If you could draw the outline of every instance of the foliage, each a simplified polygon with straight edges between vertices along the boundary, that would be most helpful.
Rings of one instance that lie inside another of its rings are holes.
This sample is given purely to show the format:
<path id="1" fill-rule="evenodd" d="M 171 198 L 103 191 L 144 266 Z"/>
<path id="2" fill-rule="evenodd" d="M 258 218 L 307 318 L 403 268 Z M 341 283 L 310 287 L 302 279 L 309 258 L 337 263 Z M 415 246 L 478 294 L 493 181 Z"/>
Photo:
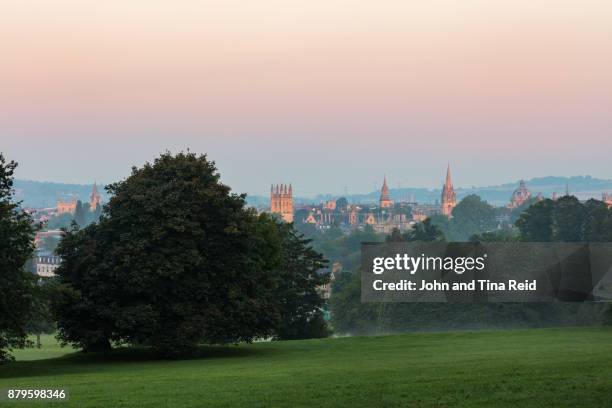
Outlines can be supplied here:
<path id="1" fill-rule="evenodd" d="M 460 241 L 464 241 L 475 234 L 492 230 L 496 227 L 495 214 L 493 207 L 476 195 L 469 195 L 459 202 L 453 210 L 451 222 L 451 234 L 458 238 L 452 240 Z"/>
<path id="2" fill-rule="evenodd" d="M 542 327 L 596 325 L 601 325 L 601 316 L 606 305 L 594 303 L 465 303 L 459 307 L 453 303 L 361 303 L 361 281 L 359 273 L 352 273 L 348 283 L 344 282 L 341 288 L 334 285 L 332 298 L 330 300 L 332 326 L 337 334 L 365 335 L 404 332 L 409 331 L 492 329 L 531 327 Z"/>
<path id="3" fill-rule="evenodd" d="M 322 255 L 311 248 L 309 240 L 302 237 L 295 231 L 292 224 L 278 224 L 279 230 L 282 236 L 282 261 L 279 268 L 280 278 L 280 285 L 278 289 L 278 298 L 280 306 L 281 319 L 275 333 L 275 338 L 281 340 L 328 337 L 329 333 L 324 317 L 323 310 L 325 303 L 318 291 L 318 287 L 329 282 L 329 271 L 322 270 L 326 263 Z"/>
<path id="4" fill-rule="evenodd" d="M 32 310 L 35 278 L 24 269 L 26 261 L 31 257 L 33 251 L 34 231 L 33 222 L 29 215 L 21 210 L 18 204 L 12 201 L 13 193 L 13 176 L 17 163 L 12 161 L 8 162 L 0 152 L 0 362 L 5 361 L 11 357 L 10 352 L 12 348 L 23 347 L 26 343 L 26 337 L 27 331 L 25 323 Z"/>
<path id="5" fill-rule="evenodd" d="M 497 226 L 496 217 L 496 212 L 493 207 L 476 195 L 468 195 L 457 204 L 452 213 L 452 218 L 448 219 L 447 217 L 440 215 L 431 217 L 431 222 L 441 230 L 448 241 L 467 241 L 471 236 L 494 230 Z"/>
<path id="6" fill-rule="evenodd" d="M 452 304 L 406 303 L 371 304 L 361 302 L 361 289 L 359 273 L 355 273 L 333 287 L 333 296 L 331 300 L 332 322 L 335 331 L 339 333 L 362 334 L 430 330 L 442 330 L 476 328 L 524 327 L 543 327 L 561 325 L 601 324 L 601 317 L 605 305 L 591 303 L 583 304 L 552 303 L 542 304 L 481 303 L 467 304 L 459 308 Z M 604 213 L 600 204 L 587 202 L 586 207 L 592 210 L 575 211 L 586 214 L 583 220 L 591 220 L 587 223 L 581 222 L 577 227 L 570 223 L 563 225 L 564 231 L 583 230 L 601 237 L 605 235 L 597 225 L 606 223 L 608 210 Z M 528 209 L 518 224 L 522 228 L 528 228 L 533 237 L 543 235 L 537 228 L 545 224 L 535 216 L 553 214 L 547 218 L 552 224 L 554 217 L 554 208 L 548 206 L 549 202 L 538 202 Z M 521 238 L 514 229 L 501 229 L 473 235 L 470 240 L 488 242 L 515 241 Z M 386 239 L 391 242 L 422 240 L 436 241 L 440 239 L 439 234 L 423 234 L 420 240 L 418 231 L 427 230 L 425 222 L 411 232 L 402 234 L 396 230 Z M 558 212 L 559 216 L 566 216 L 568 211 L 565 206 L 562 212 Z M 554 227 L 547 226 L 550 231 L 555 231 Z M 452 225 L 453 219 L 446 225 Z"/>
<path id="7" fill-rule="evenodd" d="M 605 203 L 592 199 L 583 204 L 572 196 L 564 196 L 555 201 L 547 199 L 534 204 L 525 211 L 517 221 L 516 225 L 520 232 L 520 239 L 527 242 L 612 242 L 612 209 L 608 209 Z"/>
<path id="8" fill-rule="evenodd" d="M 346 198 L 342 197 L 340 197 L 340 198 L 336 200 L 336 207 L 338 210 L 345 211 L 347 208 L 349 204 Z"/>
<path id="9" fill-rule="evenodd" d="M 578 242 L 582 240 L 582 224 L 586 215 L 584 206 L 580 203 L 576 197 L 572 196 L 564 196 L 555 201 L 552 220 L 553 241 L 564 242 Z"/>
<path id="10" fill-rule="evenodd" d="M 403 233 L 402 233 L 396 228 L 392 231 L 390 235 L 386 237 L 386 242 L 409 242 L 413 241 L 430 242 L 435 242 L 444 241 L 445 239 L 444 235 L 440 228 L 435 225 L 429 217 L 422 222 L 418 223 L 411 229 Z"/>
<path id="11" fill-rule="evenodd" d="M 477 234 L 470 237 L 470 242 L 515 242 L 519 240 L 518 230 L 517 232 L 516 229 L 505 228 L 499 230 Z"/>
<path id="12" fill-rule="evenodd" d="M 365 303 L 361 302 L 361 280 L 359 270 L 351 273 L 343 273 L 343 279 L 335 282 L 332 288 L 332 297 L 330 298 L 331 318 L 331 322 L 335 332 L 342 334 L 369 334 L 378 332 L 373 328 L 378 317 L 378 311 L 385 304 Z"/>
<path id="13" fill-rule="evenodd" d="M 597 200 L 591 199 L 583 204 L 584 210 L 584 217 L 581 221 L 581 236 L 584 241 L 593 242 L 612 242 L 612 212 L 604 202 Z"/>
<path id="14" fill-rule="evenodd" d="M 39 283 L 35 288 L 34 295 L 33 310 L 26 322 L 26 329 L 28 333 L 36 335 L 37 339 L 37 347 L 41 346 L 39 337 L 43 334 L 50 334 L 56 331 L 56 326 L 51 309 L 52 300 L 56 292 L 56 283 L 54 278 L 39 278 Z"/>
<path id="15" fill-rule="evenodd" d="M 108 350 L 112 343 L 150 344 L 168 357 L 191 352 L 200 341 L 211 343 L 233 343 L 271 335 L 280 318 L 276 301 L 279 276 L 277 272 L 281 256 L 281 237 L 274 221 L 266 216 L 259 217 L 251 210 L 245 208 L 244 196 L 231 194 L 228 186 L 221 184 L 213 162 L 190 153 L 173 155 L 167 153 L 142 168 L 134 168 L 130 177 L 106 188 L 112 196 L 99 223 L 79 229 L 75 226 L 68 232 L 56 251 L 64 260 L 57 272 L 60 283 L 60 294 L 54 306 L 58 318 L 59 338 L 64 342 L 89 351 Z"/>
<path id="16" fill-rule="evenodd" d="M 554 201 L 549 199 L 545 199 L 534 204 L 524 211 L 515 224 L 519 228 L 521 237 L 522 240 L 530 242 L 548 242 L 552 241 L 553 232 L 552 231 L 552 221 L 554 205 Z"/>
<path id="17" fill-rule="evenodd" d="M 361 242 L 380 242 L 384 241 L 384 235 L 376 233 L 370 225 L 366 225 L 363 229 L 358 229 L 352 230 L 349 234 L 345 234 L 338 228 L 331 228 L 324 232 L 316 231 L 305 236 L 312 240 L 312 245 L 315 250 L 323 254 L 331 263 L 335 262 L 339 262 L 342 266 L 344 270 L 356 270 L 360 264 Z"/>
<path id="18" fill-rule="evenodd" d="M 542 200 L 541 198 L 536 197 L 532 196 L 524 202 L 519 206 L 510 210 L 510 223 L 513 224 L 518 220 L 524 211 L 533 205 Z"/>
<path id="19" fill-rule="evenodd" d="M 60 239 L 60 237 L 56 235 L 52 235 L 43 238 L 42 241 L 40 248 L 45 252 L 49 254 L 50 254 L 54 253 L 59 243 Z"/>

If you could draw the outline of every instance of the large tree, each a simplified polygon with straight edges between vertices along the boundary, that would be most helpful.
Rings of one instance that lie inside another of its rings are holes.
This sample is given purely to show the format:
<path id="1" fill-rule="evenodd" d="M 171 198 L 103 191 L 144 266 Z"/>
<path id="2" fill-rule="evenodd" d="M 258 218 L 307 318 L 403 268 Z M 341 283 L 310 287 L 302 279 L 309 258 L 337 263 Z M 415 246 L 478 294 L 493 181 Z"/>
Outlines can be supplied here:
<path id="1" fill-rule="evenodd" d="M 575 196 L 565 196 L 558 199 L 555 203 L 553 214 L 553 221 L 552 225 L 553 235 L 553 240 L 561 242 L 579 242 L 583 240 L 583 224 L 586 213 L 585 208 Z"/>
<path id="2" fill-rule="evenodd" d="M 471 236 L 496 229 L 497 224 L 495 218 L 495 209 L 485 201 L 476 195 L 468 195 L 458 203 L 452 212 L 452 217 L 450 221 L 450 240 L 457 241 L 467 241 Z"/>
<path id="3" fill-rule="evenodd" d="M 535 242 L 551 242 L 553 239 L 553 217 L 555 202 L 549 199 L 545 199 L 537 202 L 524 211 L 516 222 L 516 226 L 519 228 L 522 241 Z"/>
<path id="4" fill-rule="evenodd" d="M 605 203 L 599 200 L 591 199 L 584 203 L 584 217 L 581 229 L 581 234 L 584 241 L 591 242 L 612 242 L 612 212 Z"/>
<path id="5" fill-rule="evenodd" d="M 8 162 L 0 152 L 0 362 L 11 358 L 10 349 L 17 347 L 23 347 L 26 343 L 27 328 L 26 323 L 32 309 L 33 300 L 34 276 L 25 270 L 24 265 L 33 253 L 34 229 L 31 217 L 19 208 L 19 204 L 13 201 L 13 176 L 17 163 L 12 161 Z"/>
<path id="6" fill-rule="evenodd" d="M 112 197 L 103 212 L 100 222 L 80 230 L 75 227 L 67 233 L 57 250 L 64 260 L 57 272 L 61 286 L 61 293 L 55 306 L 60 340 L 87 350 L 106 350 L 115 342 L 150 344 L 168 356 L 190 352 L 199 342 L 218 343 L 249 341 L 256 337 L 272 335 L 280 318 L 277 301 L 282 238 L 276 224 L 270 217 L 260 216 L 245 207 L 245 196 L 230 193 L 229 187 L 221 183 L 214 164 L 205 157 L 182 153 L 177 155 L 165 154 L 141 168 L 134 168 L 130 177 L 107 188 Z"/>
<path id="7" fill-rule="evenodd" d="M 555 201 L 547 199 L 536 203 L 529 207 L 515 223 L 520 232 L 520 240 L 530 242 L 612 242 L 612 210 L 602 201 L 591 199 L 582 203 L 574 196 L 565 196 Z"/>
<path id="8" fill-rule="evenodd" d="M 82 227 L 86 225 L 86 221 L 87 215 L 85 207 L 80 199 L 79 201 L 78 199 L 75 209 L 74 216 L 74 220 L 78 225 Z"/>

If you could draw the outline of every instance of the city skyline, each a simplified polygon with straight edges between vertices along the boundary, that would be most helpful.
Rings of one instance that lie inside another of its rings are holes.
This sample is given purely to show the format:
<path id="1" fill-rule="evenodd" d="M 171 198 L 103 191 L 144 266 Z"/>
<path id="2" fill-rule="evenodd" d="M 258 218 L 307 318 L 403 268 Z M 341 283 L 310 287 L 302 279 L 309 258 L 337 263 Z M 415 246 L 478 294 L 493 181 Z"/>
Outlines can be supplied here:
<path id="1" fill-rule="evenodd" d="M 526 179 L 518 179 L 510 182 L 484 186 L 455 186 L 450 179 L 450 165 L 446 170 L 446 179 L 442 186 L 428 188 L 424 187 L 406 186 L 390 189 L 386 174 L 383 176 L 382 187 L 388 200 L 393 192 L 393 198 L 399 202 L 414 202 L 437 203 L 440 199 L 435 195 L 442 193 L 442 201 L 446 200 L 454 205 L 456 199 L 453 194 L 447 196 L 446 191 L 455 189 L 459 191 L 462 197 L 472 194 L 485 195 L 484 199 L 494 205 L 507 201 L 510 194 L 506 197 L 504 193 L 509 191 L 520 192 L 519 196 L 510 198 L 511 202 L 516 200 L 519 204 L 531 195 L 527 186 L 534 182 L 535 193 L 545 198 L 553 198 L 570 193 L 584 200 L 591 198 L 600 199 L 602 196 L 604 201 L 611 201 L 612 179 L 600 179 L 585 175 L 566 177 L 551 176 Z M 90 184 L 78 184 L 51 182 L 45 182 L 16 179 L 15 188 L 19 200 L 26 200 L 29 207 L 32 193 L 37 196 L 40 202 L 41 191 L 46 191 L 43 207 L 62 201 L 73 207 L 78 196 L 82 201 L 85 196 L 89 201 L 93 194 L 99 197 L 98 188 L 105 187 L 97 182 Z M 326 192 L 320 191 L 310 196 L 297 194 L 293 195 L 293 188 L 292 183 L 273 184 L 267 194 L 248 194 L 250 199 L 254 199 L 261 204 L 260 200 L 269 198 L 269 191 L 279 193 L 284 189 L 288 189 L 289 195 L 303 203 L 309 200 L 321 202 L 331 199 L 337 199 L 343 197 L 371 202 L 376 200 L 381 188 L 374 185 L 371 191 L 364 190 L 360 192 Z M 55 196 L 51 199 L 52 194 L 48 189 L 55 190 Z M 49 183 L 41 190 L 41 184 Z M 420 196 L 420 200 L 416 200 L 416 196 Z M 360 201 L 350 201 L 354 203 Z"/>
<path id="2" fill-rule="evenodd" d="M 612 4 L 602 1 L 548 1 L 458 2 L 443 0 L 421 3 L 390 1 L 383 6 L 373 1 L 286 2 L 267 0 L 253 4 L 232 1 L 138 2 L 23 1 L 7 0 L 0 15 L 0 44 L 4 52 L 0 78 L 0 146 L 5 156 L 20 162 L 17 178 L 74 183 L 113 182 L 127 177 L 132 166 L 141 166 L 166 150 L 206 153 L 217 162 L 223 181 L 239 192 L 265 196 L 270 182 L 289 181 L 299 188 L 300 195 L 311 196 L 321 192 L 365 192 L 379 185 L 382 173 L 392 177 L 389 187 L 407 186 L 437 188 L 445 181 L 440 171 L 449 161 L 457 175 L 456 186 L 491 185 L 547 175 L 570 176 L 584 174 L 609 180 L 609 153 L 612 149 L 612 48 Z"/>

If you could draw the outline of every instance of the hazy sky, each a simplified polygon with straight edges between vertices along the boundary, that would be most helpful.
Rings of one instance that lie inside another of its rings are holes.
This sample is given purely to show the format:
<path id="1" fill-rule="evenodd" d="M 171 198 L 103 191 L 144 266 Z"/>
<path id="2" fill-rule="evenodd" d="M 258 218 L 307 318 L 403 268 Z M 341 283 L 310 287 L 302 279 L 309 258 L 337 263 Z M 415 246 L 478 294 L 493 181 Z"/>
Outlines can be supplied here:
<path id="1" fill-rule="evenodd" d="M 273 182 L 292 182 L 297 195 L 369 191 L 387 175 L 391 186 L 440 186 L 450 161 L 457 186 L 496 184 L 534 176 L 587 174 L 612 179 L 612 0 L 574 0 L 459 1 L 455 0 L 400 1 L 270 0 L 190 0 L 0 0 L 0 151 L 20 162 L 18 178 L 85 183 L 96 181 L 110 182 L 127 176 L 132 165 L 139 165 L 167 149 L 205 152 L 218 163 L 224 181 L 240 192 L 266 193 Z"/>

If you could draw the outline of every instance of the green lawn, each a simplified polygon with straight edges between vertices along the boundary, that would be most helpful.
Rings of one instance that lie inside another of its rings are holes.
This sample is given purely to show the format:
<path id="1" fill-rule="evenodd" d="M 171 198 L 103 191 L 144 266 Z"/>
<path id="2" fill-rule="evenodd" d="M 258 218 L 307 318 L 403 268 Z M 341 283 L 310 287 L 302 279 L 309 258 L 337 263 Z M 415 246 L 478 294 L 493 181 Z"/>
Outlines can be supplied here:
<path id="1" fill-rule="evenodd" d="M 403 406 L 418 407 L 595 407 L 612 406 L 612 329 L 573 328 L 559 329 L 434 333 L 252 344 L 235 347 L 213 347 L 203 349 L 201 358 L 181 361 L 152 360 L 146 351 L 119 351 L 106 358 L 71 353 L 70 349 L 59 349 L 49 337 L 43 339 L 44 349 L 19 351 L 16 362 L 0 367 L 0 389 L 68 387 L 71 401 L 54 404 L 63 407 L 200 407 L 204 406 L 289 407 L 301 406 L 316 407 L 348 406 L 353 407 Z M 12 406 L 23 407 L 28 405 L 20 401 Z M 1 401 L 0 406 L 11 406 Z M 40 407 L 43 403 L 31 404 Z"/>

